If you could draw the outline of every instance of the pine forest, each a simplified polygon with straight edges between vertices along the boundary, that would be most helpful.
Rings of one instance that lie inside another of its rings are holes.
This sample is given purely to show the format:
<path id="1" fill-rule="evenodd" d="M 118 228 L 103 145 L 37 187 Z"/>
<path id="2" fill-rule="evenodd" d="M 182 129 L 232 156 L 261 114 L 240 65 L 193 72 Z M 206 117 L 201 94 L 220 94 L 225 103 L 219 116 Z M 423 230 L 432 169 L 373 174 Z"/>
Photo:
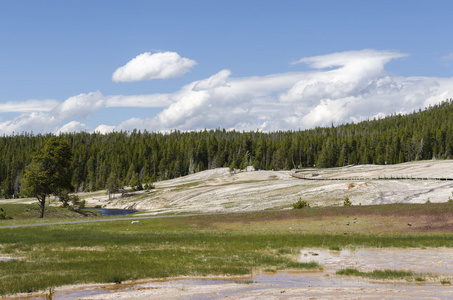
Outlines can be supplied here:
<path id="1" fill-rule="evenodd" d="M 384 118 L 364 121 L 359 123 L 295 131 L 262 132 L 258 131 L 242 132 L 221 129 L 192 132 L 181 132 L 177 130 L 166 133 L 142 131 L 124 132 L 114 132 L 106 134 L 81 132 L 60 134 L 58 137 L 67 141 L 72 148 L 71 180 L 74 191 L 91 191 L 103 189 L 113 180 L 124 186 L 139 186 L 219 167 L 228 167 L 232 169 L 243 169 L 251 164 L 255 169 L 272 170 L 283 170 L 312 167 L 320 168 L 344 166 L 354 164 L 394 164 L 417 160 L 438 159 L 451 159 L 453 151 L 453 99 L 441 103 L 407 115 L 393 114 Z M 0 137 L 0 180 L 1 198 L 20 197 L 21 180 L 34 152 L 42 147 L 52 134 L 45 135 L 28 133 Z"/>

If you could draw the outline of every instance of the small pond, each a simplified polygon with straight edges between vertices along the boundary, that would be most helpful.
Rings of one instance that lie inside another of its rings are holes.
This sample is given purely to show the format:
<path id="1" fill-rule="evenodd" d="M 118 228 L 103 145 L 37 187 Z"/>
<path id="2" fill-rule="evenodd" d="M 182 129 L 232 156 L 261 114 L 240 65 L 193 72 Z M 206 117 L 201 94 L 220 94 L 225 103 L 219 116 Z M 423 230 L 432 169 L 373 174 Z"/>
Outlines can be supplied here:
<path id="1" fill-rule="evenodd" d="M 129 209 L 117 209 L 99 208 L 86 208 L 86 210 L 95 210 L 101 212 L 101 215 L 104 216 L 113 216 L 128 215 L 134 213 L 139 212 L 139 210 Z"/>

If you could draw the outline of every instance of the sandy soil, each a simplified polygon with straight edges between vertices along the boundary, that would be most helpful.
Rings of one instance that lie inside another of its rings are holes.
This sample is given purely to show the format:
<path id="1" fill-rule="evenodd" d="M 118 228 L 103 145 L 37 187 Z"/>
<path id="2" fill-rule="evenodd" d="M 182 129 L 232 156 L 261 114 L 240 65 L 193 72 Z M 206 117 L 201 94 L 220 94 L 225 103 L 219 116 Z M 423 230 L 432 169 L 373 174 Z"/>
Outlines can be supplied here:
<path id="1" fill-rule="evenodd" d="M 210 170 L 171 180 L 155 183 L 156 189 L 149 191 L 137 192 L 134 196 L 121 198 L 121 196 L 109 201 L 106 192 L 81 194 L 90 206 L 99 205 L 110 208 L 131 208 L 143 210 L 143 214 L 246 211 L 257 210 L 290 208 L 292 204 L 300 198 L 309 201 L 312 206 L 323 206 L 340 205 L 347 196 L 354 205 L 398 203 L 446 202 L 453 194 L 453 181 L 396 179 L 388 180 L 375 180 L 371 178 L 385 177 L 416 178 L 420 177 L 437 178 L 453 177 L 453 160 L 434 161 L 436 160 L 383 166 L 379 165 L 367 165 L 330 169 L 305 170 L 296 175 L 302 177 L 317 178 L 325 180 L 305 180 L 292 177 L 295 171 L 256 171 L 231 174 L 227 168 Z M 328 180 L 339 178 L 363 178 L 363 180 Z"/>

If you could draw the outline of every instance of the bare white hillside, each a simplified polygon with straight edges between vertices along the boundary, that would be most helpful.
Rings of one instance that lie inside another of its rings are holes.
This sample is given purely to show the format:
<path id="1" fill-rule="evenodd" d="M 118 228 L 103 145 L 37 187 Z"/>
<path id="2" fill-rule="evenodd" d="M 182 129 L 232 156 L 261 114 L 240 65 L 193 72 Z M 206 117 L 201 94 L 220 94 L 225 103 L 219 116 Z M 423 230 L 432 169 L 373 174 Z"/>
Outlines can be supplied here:
<path id="1" fill-rule="evenodd" d="M 156 189 L 130 197 L 118 198 L 109 201 L 106 195 L 102 193 L 86 197 L 89 205 L 101 205 L 106 207 L 125 208 L 133 208 L 143 210 L 147 214 L 197 212 L 209 212 L 242 211 L 289 208 L 296 201 L 300 198 L 308 201 L 313 206 L 341 205 L 347 196 L 354 205 L 383 204 L 400 202 L 407 203 L 444 202 L 453 196 L 453 181 L 396 179 L 379 180 L 371 179 L 380 177 L 405 178 L 444 178 L 448 177 L 453 178 L 453 160 L 442 161 L 425 161 L 413 162 L 396 165 L 367 165 L 330 169 L 304 170 L 296 175 L 303 177 L 325 179 L 323 180 L 306 180 L 293 177 L 295 171 L 259 171 L 231 174 L 227 168 L 214 169 L 175 179 L 156 183 Z M 364 178 L 361 180 L 333 180 L 339 178 Z"/>

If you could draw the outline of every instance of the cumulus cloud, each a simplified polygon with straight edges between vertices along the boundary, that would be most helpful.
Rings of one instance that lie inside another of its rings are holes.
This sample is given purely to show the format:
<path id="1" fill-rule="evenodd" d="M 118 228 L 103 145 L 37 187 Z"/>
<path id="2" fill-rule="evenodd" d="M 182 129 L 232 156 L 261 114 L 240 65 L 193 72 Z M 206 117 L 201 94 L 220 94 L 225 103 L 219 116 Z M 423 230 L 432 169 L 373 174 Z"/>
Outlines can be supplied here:
<path id="1" fill-rule="evenodd" d="M 193 88 L 194 91 L 199 91 L 212 89 L 216 87 L 223 86 L 227 86 L 227 82 L 228 78 L 231 74 L 231 70 L 223 70 L 218 73 L 214 75 L 207 79 L 201 80 L 196 83 Z"/>
<path id="2" fill-rule="evenodd" d="M 294 64 L 305 63 L 316 70 L 305 72 L 292 72 L 256 77 L 232 78 L 229 70 L 222 71 L 206 79 L 194 82 L 169 95 L 172 103 L 154 118 L 142 119 L 135 118 L 125 121 L 120 125 L 122 129 L 143 128 L 162 130 L 174 129 L 191 130 L 210 128 L 279 130 L 305 128 L 350 122 L 356 122 L 372 117 L 386 115 L 396 112 L 409 112 L 446 99 L 453 91 L 453 80 L 448 79 L 421 77 L 399 77 L 388 73 L 385 69 L 385 64 L 392 60 L 407 57 L 407 54 L 394 51 L 361 50 L 363 51 L 350 51 L 300 59 Z"/>
<path id="3" fill-rule="evenodd" d="M 88 129 L 87 125 L 76 121 L 71 121 L 63 126 L 56 132 L 57 134 L 64 133 L 71 133 L 75 132 L 88 131 Z"/>
<path id="4" fill-rule="evenodd" d="M 153 113 L 147 118 L 115 116 L 111 125 L 100 125 L 95 131 L 105 133 L 117 130 L 145 129 L 151 131 L 168 131 L 172 129 L 187 130 L 200 130 L 206 128 L 219 128 L 242 130 L 260 130 L 267 131 L 312 128 L 316 126 L 327 126 L 349 122 L 356 122 L 393 113 L 408 113 L 453 97 L 453 78 L 417 77 L 405 77 L 397 76 L 386 71 L 385 66 L 390 60 L 405 58 L 407 54 L 394 51 L 363 50 L 343 52 L 304 58 L 294 64 L 307 63 L 313 70 L 309 71 L 272 74 L 266 76 L 234 77 L 230 70 L 223 70 L 207 78 L 195 81 L 184 86 L 172 93 L 143 95 L 121 95 L 105 96 L 98 92 L 77 95 L 68 99 L 57 105 L 52 101 L 48 106 L 53 109 L 38 107 L 32 112 L 25 111 L 25 103 L 14 103 L 17 110 L 25 112 L 12 120 L 0 121 L 0 133 L 18 132 L 31 130 L 48 131 L 67 130 L 79 127 L 84 131 L 83 123 L 71 123 L 75 117 L 88 120 L 94 111 L 112 107 L 137 107 L 145 109 L 153 109 Z M 160 109 L 160 113 L 155 114 L 156 107 Z"/>
<path id="5" fill-rule="evenodd" d="M 59 120 L 53 116 L 52 116 L 47 113 L 37 111 L 39 112 L 24 113 L 10 120 L 7 120 L 0 123 L 0 134 L 4 134 L 9 135 L 13 133 L 32 132 L 38 133 L 43 132 L 54 132 L 56 127 L 59 123 Z"/>
<path id="6" fill-rule="evenodd" d="M 103 123 L 103 125 L 99 125 L 94 131 L 95 132 L 103 134 L 106 134 L 114 131 L 115 130 L 115 126 L 104 125 Z"/>
<path id="7" fill-rule="evenodd" d="M 128 82 L 148 80 L 159 79 L 166 79 L 179 77 L 188 72 L 191 68 L 197 64 L 196 61 L 182 57 L 177 52 L 166 52 L 154 53 L 146 52 L 139 55 L 130 61 L 125 65 L 117 69 L 112 76 L 112 80 L 116 82 Z"/>
<path id="8" fill-rule="evenodd" d="M 84 118 L 89 117 L 92 113 L 101 108 L 105 106 L 105 100 L 102 94 L 98 91 L 86 94 L 84 93 L 69 98 L 56 108 L 55 111 L 59 118 L 64 119 L 69 118 L 80 117 Z"/>

